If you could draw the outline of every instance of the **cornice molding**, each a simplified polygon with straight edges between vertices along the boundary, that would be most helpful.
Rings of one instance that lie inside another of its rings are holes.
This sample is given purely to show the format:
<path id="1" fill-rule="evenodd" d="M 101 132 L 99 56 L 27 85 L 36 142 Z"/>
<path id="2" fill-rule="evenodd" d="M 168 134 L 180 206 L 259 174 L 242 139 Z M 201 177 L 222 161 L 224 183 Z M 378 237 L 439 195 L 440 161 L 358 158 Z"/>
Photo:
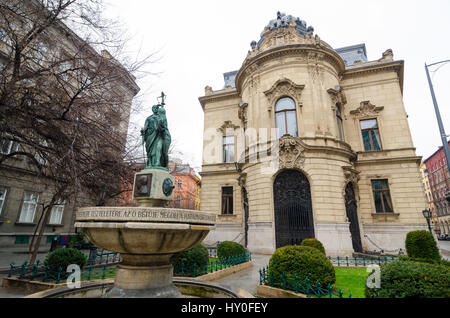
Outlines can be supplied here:
<path id="1" fill-rule="evenodd" d="M 310 44 L 289 44 L 272 48 L 245 60 L 241 68 L 236 75 L 236 89 L 240 92 L 245 79 L 250 76 L 259 69 L 262 64 L 267 61 L 287 56 L 300 56 L 306 65 L 316 66 L 322 60 L 326 61 L 333 65 L 339 75 L 345 71 L 345 65 L 341 57 L 334 51 L 324 46 L 317 47 L 317 46 Z"/>
<path id="2" fill-rule="evenodd" d="M 239 98 L 240 96 L 236 89 L 231 89 L 233 90 L 220 91 L 216 93 L 214 93 L 210 95 L 199 97 L 199 101 L 204 111 L 205 108 L 206 103 L 211 103 L 224 100 L 235 98 Z"/>

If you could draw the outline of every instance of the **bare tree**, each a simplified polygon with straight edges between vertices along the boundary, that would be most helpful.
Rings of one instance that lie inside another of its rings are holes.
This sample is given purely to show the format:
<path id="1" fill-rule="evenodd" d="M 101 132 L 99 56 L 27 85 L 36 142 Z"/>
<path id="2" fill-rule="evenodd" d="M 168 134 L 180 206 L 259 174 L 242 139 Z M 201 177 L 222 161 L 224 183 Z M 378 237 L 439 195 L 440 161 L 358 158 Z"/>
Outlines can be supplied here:
<path id="1" fill-rule="evenodd" d="M 30 264 L 34 263 L 40 243 L 52 206 L 63 200 L 69 200 L 76 194 L 85 193 L 100 205 L 124 191 L 121 183 L 130 178 L 131 162 L 137 147 L 135 142 L 127 142 L 128 121 L 132 110 L 132 100 L 139 90 L 132 74 L 138 74 L 150 62 L 150 57 L 132 61 L 122 55 L 126 41 L 116 34 L 120 29 L 116 22 L 102 18 L 103 4 L 101 0 L 13 0 L 0 2 L 0 136 L 3 144 L 8 143 L 18 145 L 0 156 L 0 167 L 7 167 L 12 158 L 23 158 L 27 168 L 44 182 L 53 195 L 49 201 L 43 203 L 43 211 L 30 246 L 32 254 Z"/>

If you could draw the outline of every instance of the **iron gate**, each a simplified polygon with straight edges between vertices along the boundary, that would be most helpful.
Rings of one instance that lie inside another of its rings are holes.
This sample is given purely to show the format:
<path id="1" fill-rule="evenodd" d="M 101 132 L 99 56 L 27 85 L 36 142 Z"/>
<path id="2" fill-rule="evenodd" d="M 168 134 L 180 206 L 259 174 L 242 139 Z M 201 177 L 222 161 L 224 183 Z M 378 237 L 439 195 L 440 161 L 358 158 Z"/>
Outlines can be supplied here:
<path id="1" fill-rule="evenodd" d="M 354 191 L 353 185 L 350 181 L 346 186 L 345 193 L 345 199 L 346 211 L 347 217 L 350 223 L 350 230 L 354 252 L 362 252 L 362 245 L 359 226 L 357 211 L 357 204 Z"/>
<path id="2" fill-rule="evenodd" d="M 314 229 L 312 208 L 310 188 L 310 184 L 305 175 L 295 170 L 287 170 L 280 173 L 276 178 L 274 182 L 274 205 L 276 244 L 276 248 L 288 245 L 299 245 L 303 239 L 310 238 L 314 238 Z"/>

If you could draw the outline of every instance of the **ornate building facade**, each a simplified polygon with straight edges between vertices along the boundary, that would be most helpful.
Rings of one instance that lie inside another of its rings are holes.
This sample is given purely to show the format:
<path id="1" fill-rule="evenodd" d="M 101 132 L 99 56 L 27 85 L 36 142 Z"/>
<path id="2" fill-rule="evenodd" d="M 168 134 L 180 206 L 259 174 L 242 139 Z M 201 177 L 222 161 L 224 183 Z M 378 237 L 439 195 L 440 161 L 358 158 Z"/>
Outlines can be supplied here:
<path id="1" fill-rule="evenodd" d="M 350 255 L 354 252 L 381 250 L 394 253 L 404 248 L 405 233 L 417 229 L 427 229 L 421 211 L 427 206 L 419 172 L 420 157 L 416 155 L 402 98 L 404 62 L 393 60 L 393 51 L 387 50 L 379 60 L 368 61 L 364 43 L 335 50 L 314 33 L 314 29 L 298 18 L 278 13 L 277 18 L 266 26 L 259 41 L 253 41 L 247 56 L 239 70 L 224 74 L 225 88 L 214 91 L 209 85 L 205 89 L 205 95 L 199 98 L 204 114 L 204 146 L 202 174 L 201 210 L 217 212 L 219 222 L 206 239 L 207 245 L 230 239 L 244 244 L 252 252 L 271 253 L 278 247 L 299 243 L 306 238 L 315 237 L 323 243 L 328 255 Z"/>

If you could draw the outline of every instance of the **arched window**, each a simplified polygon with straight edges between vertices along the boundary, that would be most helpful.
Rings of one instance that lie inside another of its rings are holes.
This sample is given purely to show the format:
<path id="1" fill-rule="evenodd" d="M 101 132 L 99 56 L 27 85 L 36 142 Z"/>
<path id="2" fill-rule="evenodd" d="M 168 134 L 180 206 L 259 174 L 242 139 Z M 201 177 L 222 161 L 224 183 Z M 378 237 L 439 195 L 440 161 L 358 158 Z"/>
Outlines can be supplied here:
<path id="1" fill-rule="evenodd" d="M 338 136 L 339 140 L 345 141 L 344 140 L 344 136 L 343 123 L 340 104 L 336 104 L 336 120 L 337 124 Z"/>
<path id="2" fill-rule="evenodd" d="M 297 120 L 296 112 L 296 108 L 294 100 L 288 97 L 283 97 L 277 101 L 275 108 L 276 121 L 276 125 L 278 133 L 278 138 L 282 137 L 283 135 L 288 134 L 295 137 L 298 137 Z"/>

